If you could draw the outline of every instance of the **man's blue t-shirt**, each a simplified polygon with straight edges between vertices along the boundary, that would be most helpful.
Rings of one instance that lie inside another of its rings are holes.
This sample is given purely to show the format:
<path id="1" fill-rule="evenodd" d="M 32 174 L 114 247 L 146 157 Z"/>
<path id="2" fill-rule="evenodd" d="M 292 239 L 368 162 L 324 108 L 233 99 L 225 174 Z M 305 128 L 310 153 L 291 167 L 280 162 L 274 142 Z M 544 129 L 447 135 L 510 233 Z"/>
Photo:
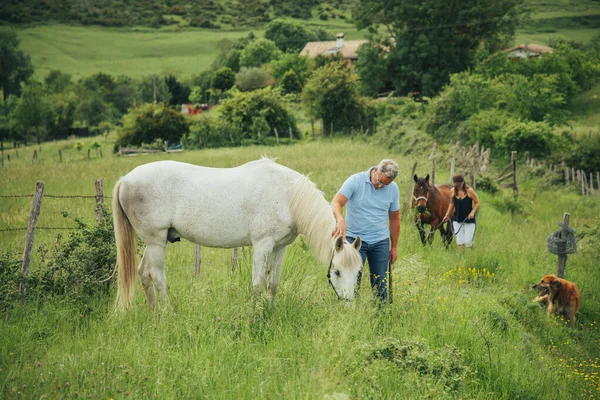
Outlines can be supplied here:
<path id="1" fill-rule="evenodd" d="M 346 209 L 346 225 L 347 231 L 346 235 L 353 238 L 360 236 L 361 240 L 367 243 L 372 244 L 380 241 L 389 238 L 390 234 L 389 229 L 389 212 L 395 211 L 399 211 L 399 190 L 397 185 L 394 181 L 380 189 L 375 189 L 371 182 L 370 177 L 371 168 L 370 170 L 358 173 L 351 176 L 346 180 L 338 192 L 347 198 Z"/>

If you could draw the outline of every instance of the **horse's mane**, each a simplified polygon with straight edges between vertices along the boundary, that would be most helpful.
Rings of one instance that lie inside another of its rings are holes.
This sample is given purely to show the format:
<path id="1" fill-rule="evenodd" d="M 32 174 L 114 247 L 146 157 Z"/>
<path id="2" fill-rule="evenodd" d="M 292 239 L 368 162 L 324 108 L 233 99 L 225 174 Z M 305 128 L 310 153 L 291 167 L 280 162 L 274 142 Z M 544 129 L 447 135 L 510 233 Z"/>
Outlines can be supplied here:
<path id="1" fill-rule="evenodd" d="M 310 245 L 318 259 L 326 264 L 329 263 L 333 250 L 332 245 L 333 239 L 331 235 L 335 227 L 335 219 L 330 205 L 325 199 L 323 194 L 310 179 L 305 176 L 299 176 L 292 184 L 289 190 L 288 203 L 295 224 L 298 232 L 304 234 L 307 238 Z"/>

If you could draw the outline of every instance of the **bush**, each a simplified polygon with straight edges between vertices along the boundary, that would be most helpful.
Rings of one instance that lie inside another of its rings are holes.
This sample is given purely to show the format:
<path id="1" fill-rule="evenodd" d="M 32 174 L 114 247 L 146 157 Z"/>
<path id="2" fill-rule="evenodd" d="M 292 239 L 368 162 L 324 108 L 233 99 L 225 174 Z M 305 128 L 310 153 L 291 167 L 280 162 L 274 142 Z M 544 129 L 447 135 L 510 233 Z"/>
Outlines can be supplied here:
<path id="1" fill-rule="evenodd" d="M 279 85 L 284 93 L 298 93 L 302 91 L 302 85 L 298 77 L 294 71 L 290 69 L 287 73 L 286 72 L 280 81 Z"/>
<path id="2" fill-rule="evenodd" d="M 123 126 L 120 132 L 114 147 L 114 152 L 118 151 L 118 146 L 137 146 L 154 143 L 158 139 L 166 140 L 170 143 L 179 143 L 183 135 L 188 132 L 188 123 L 184 116 L 177 111 L 173 110 L 162 104 L 154 104 L 148 103 L 132 109 L 123 118 Z"/>
<path id="3" fill-rule="evenodd" d="M 293 136 L 297 138 L 301 136 L 294 118 L 283 105 L 284 103 L 279 92 L 270 88 L 266 88 L 250 92 L 240 92 L 224 102 L 220 111 L 223 121 L 236 127 L 236 131 L 241 131 L 243 139 L 251 139 L 260 143 L 257 129 L 260 127 L 261 131 L 268 125 L 268 131 L 263 134 L 269 136 L 274 136 L 274 127 L 278 130 L 280 136 L 287 137 L 290 126 L 293 132 Z M 257 119 L 264 119 L 267 125 L 257 121 Z"/>
<path id="4" fill-rule="evenodd" d="M 215 148 L 227 146 L 237 146 L 241 144 L 242 132 L 237 125 L 225 122 L 220 119 L 214 119 L 207 117 L 196 119 L 191 125 L 189 133 L 183 136 L 182 141 L 187 149 Z"/>
<path id="5" fill-rule="evenodd" d="M 237 88 L 241 91 L 250 91 L 264 88 L 273 84 L 274 82 L 272 78 L 265 71 L 260 68 L 241 68 L 240 72 L 236 76 L 235 83 Z"/>
<path id="6" fill-rule="evenodd" d="M 64 297 L 65 301 L 85 307 L 90 297 L 98 295 L 110 295 L 111 283 L 115 282 L 116 248 L 114 238 L 114 232 L 111 214 L 107 208 L 103 208 L 105 218 L 98 224 L 88 225 L 78 218 L 73 218 L 80 228 L 64 239 L 60 234 L 56 239 L 54 248 L 49 252 L 44 246 L 39 247 L 42 254 L 42 266 L 31 275 L 28 286 L 42 296 L 57 296 Z M 62 216 L 69 217 L 68 213 L 64 212 Z"/>
<path id="7" fill-rule="evenodd" d="M 554 147 L 553 139 L 554 135 L 550 126 L 543 122 L 523 122 L 511 119 L 503 126 L 493 134 L 495 145 L 495 150 L 504 154 L 508 154 L 512 151 L 517 151 L 521 152 L 528 151 L 531 156 L 537 158 L 543 158 L 548 156 L 552 151 Z"/>
<path id="8" fill-rule="evenodd" d="M 490 175 L 486 173 L 482 173 L 477 175 L 476 180 L 477 189 L 484 191 L 490 194 L 494 195 L 500 191 L 500 187 L 494 178 Z"/>
<path id="9" fill-rule="evenodd" d="M 5 311 L 10 308 L 19 298 L 19 285 L 22 281 L 22 276 L 21 271 L 22 261 L 17 259 L 19 258 L 9 250 L 0 255 L 0 312 Z"/>
<path id="10" fill-rule="evenodd" d="M 565 157 L 565 161 L 569 167 L 580 169 L 590 172 L 596 171 L 600 171 L 600 136 L 591 137 L 586 137 L 580 138 L 576 143 L 573 149 Z"/>

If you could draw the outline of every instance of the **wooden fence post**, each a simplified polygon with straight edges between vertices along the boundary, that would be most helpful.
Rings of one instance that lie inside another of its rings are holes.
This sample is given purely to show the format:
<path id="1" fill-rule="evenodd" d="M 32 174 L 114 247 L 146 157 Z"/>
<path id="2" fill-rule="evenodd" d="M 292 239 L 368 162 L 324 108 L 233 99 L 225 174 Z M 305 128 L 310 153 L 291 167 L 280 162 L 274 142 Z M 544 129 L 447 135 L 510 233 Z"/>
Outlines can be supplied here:
<path id="1" fill-rule="evenodd" d="M 564 170 L 564 174 L 565 184 L 568 185 L 569 185 L 569 173 L 568 168 L 565 168 Z"/>
<path id="2" fill-rule="evenodd" d="M 290 143 L 293 143 L 293 131 L 291 126 L 289 126 L 289 131 Z"/>
<path id="3" fill-rule="evenodd" d="M 557 275 L 559 278 L 563 278 L 567 259 L 567 255 L 565 254 L 563 255 L 558 255 L 557 271 Z M 563 223 L 567 226 L 569 226 L 569 222 L 570 214 L 566 212 L 565 211 L 563 219 Z M 565 229 L 562 229 L 560 236 L 561 239 L 565 240 L 566 238 L 566 233 Z"/>
<path id="4" fill-rule="evenodd" d="M 61 149 L 58 150 L 59 158 L 59 162 L 63 163 L 61 162 L 63 162 L 62 156 L 62 152 Z"/>
<path id="5" fill-rule="evenodd" d="M 276 128 L 274 128 L 274 132 L 276 137 L 276 143 L 279 144 L 279 137 L 278 132 Z"/>
<path id="6" fill-rule="evenodd" d="M 450 172 L 449 182 L 451 185 L 454 174 L 455 168 L 456 152 L 456 148 L 454 148 L 452 154 Z"/>
<path id="7" fill-rule="evenodd" d="M 432 147 L 430 155 L 430 159 L 432 160 L 432 166 L 431 183 L 434 184 L 435 184 L 435 179 L 436 159 L 436 143 L 434 140 Z"/>
<path id="8" fill-rule="evenodd" d="M 415 173 L 417 166 L 418 162 L 416 160 L 415 163 L 413 165 L 409 180 L 409 183 L 407 193 L 407 202 L 408 208 L 410 208 L 413 191 L 411 188 L 410 182 L 414 181 L 413 180 L 413 177 Z"/>
<path id="9" fill-rule="evenodd" d="M 325 137 L 324 126 L 324 122 L 322 118 L 321 120 L 321 137 L 325 138 L 323 137 Z"/>
<path id="10" fill-rule="evenodd" d="M 590 172 L 589 177 L 589 194 L 592 195 L 593 195 L 594 191 L 593 182 L 593 174 L 594 173 Z"/>
<path id="11" fill-rule="evenodd" d="M 36 158 L 37 160 L 37 150 L 34 150 L 32 157 L 32 164 L 34 164 L 35 160 Z"/>
<path id="12" fill-rule="evenodd" d="M 311 119 L 311 123 L 312 135 L 312 139 L 314 142 L 315 138 L 315 132 L 314 123 L 314 119 Z"/>
<path id="13" fill-rule="evenodd" d="M 237 247 L 233 249 L 231 259 L 231 272 L 234 273 L 236 265 L 237 265 L 238 252 L 238 248 Z"/>
<path id="14" fill-rule="evenodd" d="M 511 157 L 513 173 L 513 189 L 515 201 L 517 199 L 518 195 L 518 191 L 517 170 L 517 151 L 512 151 L 511 153 Z"/>
<path id="15" fill-rule="evenodd" d="M 95 189 L 96 195 L 95 193 L 96 209 L 96 222 L 99 224 L 104 218 L 103 210 L 101 206 L 102 205 L 104 201 L 103 192 L 103 186 L 102 179 L 98 178 L 95 182 Z"/>
<path id="16" fill-rule="evenodd" d="M 36 224 L 41 210 L 41 205 L 44 189 L 44 181 L 37 181 L 36 186 L 36 190 L 32 201 L 32 205 L 27 230 L 26 239 L 23 257 L 22 272 L 24 278 L 26 279 L 28 275 L 31 258 L 31 252 L 33 247 Z M 21 282 L 19 290 L 21 297 L 24 297 L 26 293 L 26 287 L 25 282 Z"/>
<path id="17" fill-rule="evenodd" d="M 194 276 L 195 278 L 199 277 L 200 272 L 201 260 L 200 247 L 199 245 L 195 245 L 195 261 Z"/>

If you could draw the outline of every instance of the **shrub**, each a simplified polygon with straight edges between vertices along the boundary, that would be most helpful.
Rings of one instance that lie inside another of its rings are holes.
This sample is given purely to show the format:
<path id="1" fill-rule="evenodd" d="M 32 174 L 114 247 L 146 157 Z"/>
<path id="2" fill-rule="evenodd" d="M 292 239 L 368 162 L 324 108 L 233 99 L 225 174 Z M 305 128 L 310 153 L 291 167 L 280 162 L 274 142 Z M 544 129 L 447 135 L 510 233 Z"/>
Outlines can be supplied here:
<path id="1" fill-rule="evenodd" d="M 508 122 L 493 134 L 496 149 L 501 153 L 508 154 L 512 151 L 528 151 L 531 156 L 538 158 L 543 158 L 549 155 L 552 151 L 554 146 L 553 141 L 554 136 L 551 127 L 547 124 L 543 122 L 533 122 L 531 121 L 525 122 L 509 119 Z"/>
<path id="2" fill-rule="evenodd" d="M 56 238 L 54 248 L 50 251 L 50 255 L 46 256 L 47 251 L 44 246 L 39 247 L 42 254 L 42 266 L 31 275 L 29 286 L 43 296 L 57 296 L 64 297 L 65 301 L 85 306 L 90 297 L 98 295 L 110 295 L 111 283 L 115 281 L 116 250 L 114 238 L 114 232 L 111 214 L 107 208 L 103 208 L 105 218 L 98 224 L 88 225 L 78 218 L 73 218 L 80 228 L 64 238 L 60 235 Z M 69 217 L 68 213 L 64 212 L 62 216 Z"/>
<path id="3" fill-rule="evenodd" d="M 12 307 L 13 303 L 19 299 L 19 285 L 22 281 L 21 267 L 22 261 L 17 259 L 19 258 L 9 250 L 0 255 L 0 311 L 5 311 Z"/>
<path id="4" fill-rule="evenodd" d="M 476 180 L 477 189 L 482 190 L 493 195 L 494 195 L 500 191 L 500 187 L 494 178 L 490 175 L 486 173 L 482 173 L 477 175 Z"/>
<path id="5" fill-rule="evenodd" d="M 590 172 L 595 171 L 600 171 L 600 136 L 596 136 L 594 137 L 584 137 L 579 139 L 572 150 L 565 156 L 565 160 L 568 166 Z"/>
<path id="6" fill-rule="evenodd" d="M 228 122 L 224 122 L 220 119 L 216 119 L 206 117 L 197 119 L 191 124 L 189 133 L 183 136 L 182 141 L 187 149 L 214 148 L 228 146 L 237 146 L 241 144 L 242 133 L 239 126 Z"/>
<path id="7" fill-rule="evenodd" d="M 276 128 L 281 136 L 286 136 L 290 126 L 293 132 L 293 137 L 300 137 L 300 133 L 298 129 L 294 118 L 283 105 L 283 101 L 279 92 L 270 88 L 266 88 L 250 92 L 241 92 L 234 94 L 232 98 L 225 101 L 220 111 L 223 121 L 235 126 L 237 130 L 242 131 L 242 138 L 256 141 L 259 139 L 257 130 L 259 126 L 263 129 L 265 125 L 256 121 L 256 119 L 262 118 L 268 125 L 269 130 L 264 133 L 269 136 L 274 136 L 274 128 Z"/>
<path id="8" fill-rule="evenodd" d="M 240 66 L 245 67 L 260 67 L 260 66 L 278 58 L 282 54 L 273 41 L 266 39 L 258 39 L 251 42 L 241 51 L 240 58 Z"/>
<path id="9" fill-rule="evenodd" d="M 188 132 L 188 122 L 182 114 L 162 104 L 154 104 L 148 103 L 132 109 L 123 118 L 123 126 L 120 132 L 114 147 L 114 152 L 118 151 L 118 146 L 129 146 L 127 145 L 139 146 L 144 143 L 149 144 L 154 142 L 158 139 L 166 140 L 170 143 L 178 143 L 183 135 Z"/>
<path id="10" fill-rule="evenodd" d="M 264 88 L 274 83 L 271 77 L 265 71 L 260 68 L 241 68 L 240 72 L 236 76 L 235 83 L 237 88 L 242 91 L 250 91 Z"/>

